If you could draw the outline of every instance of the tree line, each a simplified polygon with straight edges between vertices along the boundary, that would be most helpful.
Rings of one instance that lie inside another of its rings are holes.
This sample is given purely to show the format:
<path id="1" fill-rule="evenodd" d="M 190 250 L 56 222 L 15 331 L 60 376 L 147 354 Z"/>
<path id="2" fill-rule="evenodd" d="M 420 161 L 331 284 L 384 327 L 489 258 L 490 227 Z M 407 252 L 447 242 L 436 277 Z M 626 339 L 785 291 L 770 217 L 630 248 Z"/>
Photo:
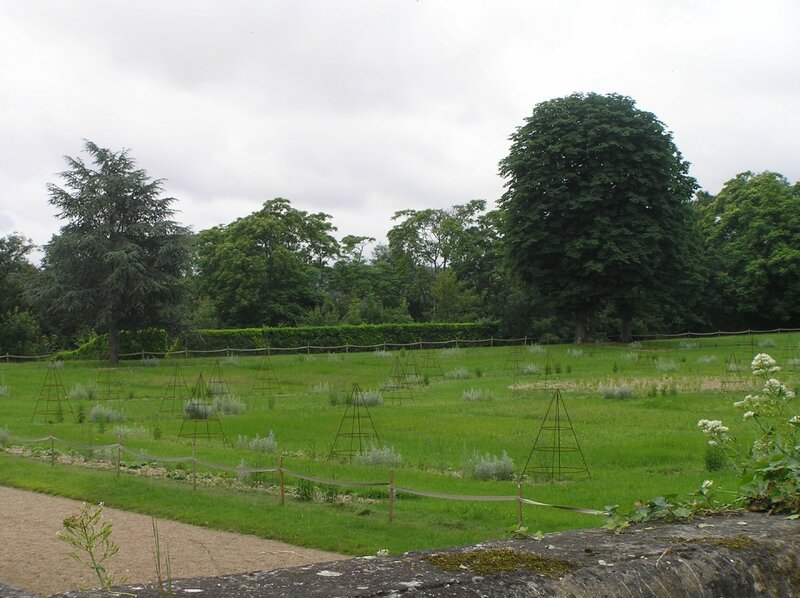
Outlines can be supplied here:
<path id="1" fill-rule="evenodd" d="M 159 326 L 177 334 L 188 329 L 415 322 L 495 322 L 507 336 L 628 340 L 635 334 L 675 331 L 799 326 L 800 318 L 800 185 L 775 172 L 737 173 L 715 196 L 700 190 L 671 135 L 654 114 L 638 109 L 630 97 L 589 93 L 542 101 L 510 137 L 510 151 L 498 167 L 507 189 L 492 210 L 482 198 L 444 208 L 397 211 L 385 241 L 351 234 L 338 239 L 331 214 L 300 211 L 284 198 L 267 199 L 258 211 L 197 233 L 174 221 L 173 198 L 164 196 L 165 183 L 138 167 L 128 150 L 114 151 L 84 142 L 85 159 L 68 157 L 58 184 L 48 184 L 49 199 L 64 224 L 46 245 L 39 267 L 29 261 L 34 244 L 20 233 L 0 238 L 0 353 L 35 354 L 72 346 L 97 333 L 107 333 L 113 362 L 120 330 Z"/>

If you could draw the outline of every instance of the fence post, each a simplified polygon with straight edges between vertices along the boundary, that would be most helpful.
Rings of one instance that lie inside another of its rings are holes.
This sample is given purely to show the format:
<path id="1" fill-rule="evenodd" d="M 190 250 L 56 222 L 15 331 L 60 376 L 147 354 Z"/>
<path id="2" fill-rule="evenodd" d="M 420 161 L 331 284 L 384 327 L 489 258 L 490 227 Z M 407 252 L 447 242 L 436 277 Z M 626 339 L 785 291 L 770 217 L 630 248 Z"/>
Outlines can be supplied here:
<path id="1" fill-rule="evenodd" d="M 394 478 L 393 469 L 390 469 L 389 472 L 388 495 L 388 519 L 389 523 L 392 523 L 394 518 Z"/>
<path id="2" fill-rule="evenodd" d="M 517 515 L 518 521 L 518 528 L 522 528 L 522 485 L 520 481 L 517 486 L 517 499 L 518 511 Z"/>
<path id="3" fill-rule="evenodd" d="M 196 442 L 192 442 L 192 472 L 193 486 L 193 490 L 196 490 L 197 474 L 196 446 Z"/>
<path id="4" fill-rule="evenodd" d="M 118 478 L 120 476 L 121 460 L 121 446 L 118 442 L 116 445 L 116 474 Z"/>
<path id="5" fill-rule="evenodd" d="M 51 434 L 50 437 L 50 442 L 51 462 L 51 466 L 55 466 L 55 452 L 54 443 L 55 439 Z"/>
<path id="6" fill-rule="evenodd" d="M 279 487 L 279 497 L 280 495 L 279 504 L 284 507 L 285 501 L 285 496 L 284 473 L 283 467 L 284 463 L 284 459 L 282 454 L 279 459 L 278 473 Z"/>

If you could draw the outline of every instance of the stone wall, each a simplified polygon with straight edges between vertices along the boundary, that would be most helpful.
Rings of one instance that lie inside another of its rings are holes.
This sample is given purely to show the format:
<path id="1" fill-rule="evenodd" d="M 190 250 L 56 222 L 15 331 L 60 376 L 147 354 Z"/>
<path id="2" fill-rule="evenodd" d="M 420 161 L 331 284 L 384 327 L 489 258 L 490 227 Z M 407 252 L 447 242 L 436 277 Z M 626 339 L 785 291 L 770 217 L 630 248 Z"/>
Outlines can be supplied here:
<path id="1" fill-rule="evenodd" d="M 531 538 L 494 541 L 473 546 L 436 551 L 409 553 L 399 557 L 366 557 L 290 569 L 211 578 L 176 580 L 173 584 L 173 596 L 232 597 L 283 596 L 313 597 L 352 596 L 399 596 L 408 592 L 418 596 L 439 596 L 618 597 L 678 597 L 800 596 L 800 521 L 754 513 L 734 513 L 677 524 L 652 524 L 636 526 L 619 534 L 599 529 L 552 533 L 539 540 Z M 144 598 L 164 596 L 156 585 L 135 585 L 120 590 Z M 97 592 L 82 592 L 61 595 L 76 598 L 93 598 L 109 594 Z"/>

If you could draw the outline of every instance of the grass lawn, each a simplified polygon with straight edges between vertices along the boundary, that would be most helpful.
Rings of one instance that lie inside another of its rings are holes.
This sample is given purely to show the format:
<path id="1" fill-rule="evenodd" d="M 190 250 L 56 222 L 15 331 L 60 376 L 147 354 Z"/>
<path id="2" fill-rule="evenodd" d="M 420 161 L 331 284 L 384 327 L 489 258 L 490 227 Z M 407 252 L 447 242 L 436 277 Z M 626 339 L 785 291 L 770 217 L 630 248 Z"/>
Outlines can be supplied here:
<path id="1" fill-rule="evenodd" d="M 191 482 L 191 464 L 165 460 L 191 456 L 194 444 L 198 460 L 228 467 L 274 468 L 282 457 L 286 469 L 327 480 L 387 483 L 391 468 L 327 459 L 340 430 L 350 431 L 355 421 L 403 460 L 392 468 L 395 485 L 431 493 L 477 496 L 516 496 L 518 478 L 544 425 L 537 448 L 560 446 L 562 466 L 582 468 L 584 457 L 589 473 L 571 473 L 556 481 L 528 474 L 522 486 L 523 497 L 547 503 L 599 509 L 618 503 L 626 511 L 638 500 L 669 494 L 687 495 L 711 477 L 717 487 L 735 490 L 734 470 L 707 471 L 705 438 L 696 425 L 699 419 L 722 419 L 743 445 L 752 438 L 733 402 L 754 388 L 748 365 L 756 352 L 769 352 L 785 368 L 779 378 L 793 388 L 798 384 L 798 333 L 647 342 L 630 346 L 616 345 L 493 347 L 337 354 L 307 354 L 129 361 L 112 370 L 100 362 L 66 362 L 56 370 L 43 363 L 0 363 L 0 439 L 7 449 L 0 453 L 0 483 L 61 495 L 226 530 L 231 530 L 349 554 L 433 548 L 503 537 L 517 526 L 517 502 L 452 501 L 397 493 L 391 524 L 386 488 L 311 486 L 288 474 L 286 505 L 279 505 L 276 473 L 241 475 L 200 466 L 196 491 Z M 190 390 L 201 380 L 229 391 L 229 408 L 240 413 L 220 416 L 219 425 L 227 440 L 178 437 L 189 428 L 182 416 L 188 390 L 179 391 L 174 414 L 166 413 L 175 390 L 176 364 Z M 522 524 L 532 533 L 602 525 L 602 517 L 525 505 Z M 124 473 L 116 475 L 113 466 L 104 468 L 50 462 L 49 441 L 32 444 L 9 440 L 8 435 L 26 438 L 58 437 L 57 455 L 113 460 L 113 452 L 101 447 L 118 442 L 140 455 L 123 454 Z M 355 383 L 368 395 L 402 376 L 401 368 L 410 380 L 424 379 L 420 387 L 382 393 L 383 404 L 359 409 L 360 419 L 343 419 Z M 505 454 L 513 463 L 514 480 L 478 480 L 470 472 L 470 461 L 500 462 Z M 529 465 L 550 466 L 559 452 L 537 449 Z M 276 451 L 252 450 L 254 438 L 266 439 L 272 433 Z M 59 379 L 70 401 L 47 401 Z M 118 422 L 90 421 L 103 411 Z M 157 476 L 135 475 L 159 467 Z M 27 457 L 17 456 L 20 445 L 28 448 Z M 561 401 L 553 401 L 558 387 Z"/>

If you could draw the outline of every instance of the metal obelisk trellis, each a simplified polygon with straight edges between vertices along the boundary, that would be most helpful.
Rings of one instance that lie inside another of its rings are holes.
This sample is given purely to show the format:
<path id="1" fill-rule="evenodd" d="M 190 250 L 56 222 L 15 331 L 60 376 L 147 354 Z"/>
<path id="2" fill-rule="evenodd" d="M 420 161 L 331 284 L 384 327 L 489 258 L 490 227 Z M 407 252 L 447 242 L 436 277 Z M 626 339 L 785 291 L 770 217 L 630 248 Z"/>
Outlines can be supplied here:
<path id="1" fill-rule="evenodd" d="M 177 415 L 182 413 L 185 405 L 191 398 L 191 393 L 183 375 L 179 362 L 176 361 L 174 369 L 159 410 L 159 413 L 163 413 L 171 415 Z"/>
<path id="2" fill-rule="evenodd" d="M 726 360 L 725 367 L 720 383 L 720 391 L 725 392 L 728 390 L 740 390 L 744 387 L 745 383 L 742 373 L 742 367 L 736 354 L 732 352 Z"/>
<path id="3" fill-rule="evenodd" d="M 266 354 L 259 364 L 255 380 L 251 389 L 251 396 L 258 397 L 268 397 L 280 392 L 280 385 L 269 358 L 269 354 Z"/>
<path id="4" fill-rule="evenodd" d="M 215 398 L 223 398 L 231 396 L 231 392 L 229 387 L 222 375 L 222 368 L 219 360 L 217 360 L 212 369 L 211 374 L 207 383 L 207 391 L 209 396 L 212 400 Z"/>
<path id="5" fill-rule="evenodd" d="M 201 372 L 192 391 L 192 396 L 189 402 L 184 406 L 183 421 L 178 436 L 182 438 L 191 438 L 193 442 L 200 438 L 210 439 L 221 438 L 226 445 L 227 441 L 224 433 L 219 416 Z"/>
<path id="6" fill-rule="evenodd" d="M 60 363 L 52 362 L 47 365 L 47 373 L 38 399 L 31 420 L 32 421 L 38 416 L 48 422 L 55 423 L 59 423 L 63 421 L 67 413 L 74 418 L 74 413 L 65 390 L 60 373 Z M 66 404 L 66 410 L 62 404 Z"/>
<path id="7" fill-rule="evenodd" d="M 528 341 L 526 336 L 523 340 L 522 344 L 512 345 L 510 347 L 510 351 L 504 363 L 504 371 L 510 372 L 516 376 L 520 371 L 528 356 Z"/>
<path id="8" fill-rule="evenodd" d="M 362 453 L 369 448 L 381 446 L 380 441 L 368 408 L 364 401 L 363 394 L 359 385 L 354 383 L 351 395 L 329 454 L 329 459 L 345 458 L 350 462 L 354 456 Z"/>
<path id="9" fill-rule="evenodd" d="M 412 356 L 407 352 L 402 352 L 396 356 L 394 361 L 388 378 L 381 391 L 385 393 L 385 397 L 393 402 L 398 402 L 402 403 L 403 400 L 414 400 L 412 389 L 422 387 L 424 383 L 423 379 Z"/>
<path id="10" fill-rule="evenodd" d="M 563 475 L 568 474 L 585 473 L 590 477 L 589 471 L 559 389 L 556 388 L 536 437 L 527 461 L 520 475 L 521 478 L 527 474 L 532 476 L 547 477 L 551 480 L 561 479 Z"/>
<path id="11" fill-rule="evenodd" d="M 424 349 L 421 354 L 420 372 L 430 380 L 443 377 L 443 372 L 439 363 L 438 358 L 434 350 L 430 349 Z"/>

